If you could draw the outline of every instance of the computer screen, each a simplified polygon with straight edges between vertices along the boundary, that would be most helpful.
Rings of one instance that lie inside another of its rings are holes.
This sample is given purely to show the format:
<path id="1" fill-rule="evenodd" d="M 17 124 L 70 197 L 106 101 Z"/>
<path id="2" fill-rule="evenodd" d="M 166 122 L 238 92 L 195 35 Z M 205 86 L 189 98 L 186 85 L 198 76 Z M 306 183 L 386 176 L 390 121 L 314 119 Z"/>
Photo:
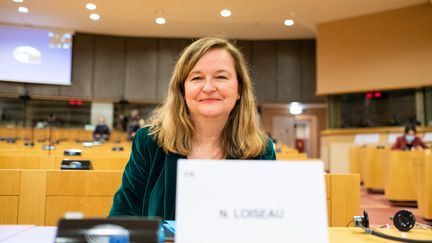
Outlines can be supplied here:
<path id="1" fill-rule="evenodd" d="M 12 26 L 0 25 L 0 81 L 20 82 L 31 83 L 62 85 L 71 85 L 72 54 L 72 33 L 67 31 L 51 30 L 28 28 Z"/>

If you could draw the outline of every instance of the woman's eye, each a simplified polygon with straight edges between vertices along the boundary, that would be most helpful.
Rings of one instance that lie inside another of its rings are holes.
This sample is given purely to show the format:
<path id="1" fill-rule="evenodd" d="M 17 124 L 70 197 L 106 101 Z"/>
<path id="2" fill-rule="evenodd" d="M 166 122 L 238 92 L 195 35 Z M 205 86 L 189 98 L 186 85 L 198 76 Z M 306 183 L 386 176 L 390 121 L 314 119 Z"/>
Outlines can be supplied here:
<path id="1" fill-rule="evenodd" d="M 192 81 L 201 80 L 201 77 L 197 76 L 196 77 L 192 77 L 191 79 Z"/>
<path id="2" fill-rule="evenodd" d="M 227 79 L 227 77 L 225 76 L 217 76 L 217 79 Z"/>

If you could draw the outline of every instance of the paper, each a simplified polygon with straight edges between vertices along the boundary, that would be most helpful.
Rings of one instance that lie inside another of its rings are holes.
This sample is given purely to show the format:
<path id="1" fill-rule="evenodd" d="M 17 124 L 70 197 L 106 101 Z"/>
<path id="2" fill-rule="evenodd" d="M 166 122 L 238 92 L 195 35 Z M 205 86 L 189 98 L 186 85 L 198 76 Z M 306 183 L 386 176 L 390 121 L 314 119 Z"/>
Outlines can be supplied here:
<path id="1" fill-rule="evenodd" d="M 177 174 L 176 223 L 176 243 L 236 243 L 240 242 L 257 243 L 278 243 L 285 241 L 300 243 L 324 243 L 328 242 L 326 197 L 323 162 L 319 161 L 298 162 L 252 161 L 239 160 L 223 161 L 199 160 L 179 160 Z"/>

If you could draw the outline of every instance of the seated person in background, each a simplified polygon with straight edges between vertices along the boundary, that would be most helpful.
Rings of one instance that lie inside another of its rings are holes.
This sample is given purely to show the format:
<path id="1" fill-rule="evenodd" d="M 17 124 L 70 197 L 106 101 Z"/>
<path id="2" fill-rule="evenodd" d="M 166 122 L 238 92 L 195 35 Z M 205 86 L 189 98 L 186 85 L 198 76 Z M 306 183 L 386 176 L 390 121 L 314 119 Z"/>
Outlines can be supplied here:
<path id="1" fill-rule="evenodd" d="M 138 110 L 137 109 L 133 109 L 135 110 L 132 110 L 130 116 L 128 120 L 128 126 L 127 124 L 128 130 L 128 138 L 132 141 L 135 135 L 135 134 L 140 127 L 139 126 L 139 119 L 140 119 Z"/>
<path id="2" fill-rule="evenodd" d="M 175 216 L 176 178 L 177 160 L 181 158 L 194 159 L 213 159 L 217 160 L 236 159 L 276 160 L 272 142 L 260 127 L 257 117 L 255 100 L 252 83 L 244 57 L 236 47 L 227 40 L 218 38 L 203 38 L 193 43 L 183 51 L 172 74 L 166 100 L 158 109 L 154 110 L 146 127 L 139 129 L 133 139 L 131 156 L 124 170 L 121 186 L 114 196 L 113 203 L 109 216 L 159 216 L 168 220 L 173 220 Z"/>
<path id="3" fill-rule="evenodd" d="M 105 117 L 101 116 L 98 119 L 98 124 L 95 129 L 93 133 L 93 136 L 94 140 L 99 141 L 108 141 L 110 136 L 110 130 L 108 126 L 106 125 L 106 121 Z"/>
<path id="4" fill-rule="evenodd" d="M 423 142 L 420 138 L 416 136 L 416 128 L 413 126 L 406 126 L 405 128 L 404 135 L 400 137 L 398 137 L 396 141 L 393 145 L 391 149 L 394 150 L 408 150 L 428 148 L 429 147 L 425 144 Z"/>

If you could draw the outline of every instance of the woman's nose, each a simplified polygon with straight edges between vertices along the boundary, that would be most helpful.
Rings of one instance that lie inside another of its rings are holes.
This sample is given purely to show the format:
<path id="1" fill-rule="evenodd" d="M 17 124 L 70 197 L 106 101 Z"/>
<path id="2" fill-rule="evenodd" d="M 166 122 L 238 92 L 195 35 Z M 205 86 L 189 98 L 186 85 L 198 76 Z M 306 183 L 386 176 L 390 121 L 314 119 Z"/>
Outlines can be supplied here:
<path id="1" fill-rule="evenodd" d="M 215 90 L 215 87 L 213 82 L 212 79 L 206 79 L 204 84 L 203 91 L 206 92 L 211 92 Z"/>

